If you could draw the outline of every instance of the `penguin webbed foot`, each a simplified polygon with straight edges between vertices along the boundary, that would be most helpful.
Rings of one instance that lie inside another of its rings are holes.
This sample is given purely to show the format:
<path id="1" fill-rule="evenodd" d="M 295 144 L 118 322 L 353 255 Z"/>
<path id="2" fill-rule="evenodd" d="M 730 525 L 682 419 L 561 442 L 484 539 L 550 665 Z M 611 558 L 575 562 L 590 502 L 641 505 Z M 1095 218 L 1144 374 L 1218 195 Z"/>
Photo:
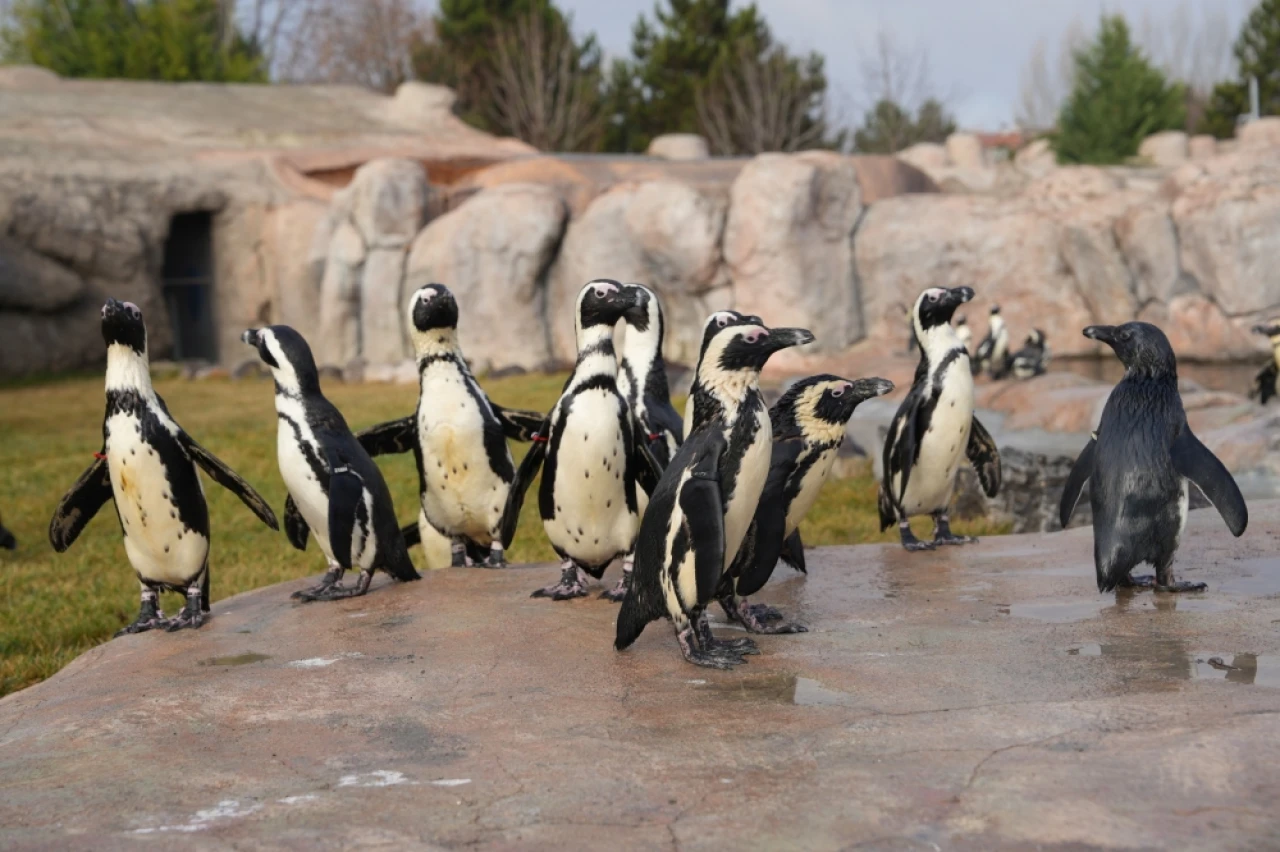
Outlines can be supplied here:
<path id="1" fill-rule="evenodd" d="M 908 524 L 900 524 L 900 536 L 902 545 L 904 549 L 910 552 L 916 552 L 936 549 L 937 545 L 934 541 L 922 541 L 915 536 Z"/>
<path id="2" fill-rule="evenodd" d="M 1154 585 L 1155 591 L 1171 593 L 1180 593 L 1199 592 L 1207 590 L 1207 583 L 1202 582 L 1180 581 L 1175 581 L 1165 584 L 1158 583 Z"/>
<path id="3" fill-rule="evenodd" d="M 148 601 L 144 600 L 139 613 L 134 622 L 120 629 L 114 634 L 113 638 L 131 634 L 146 632 L 155 629 L 166 628 L 170 620 L 165 617 L 163 612 L 159 607 L 156 598 Z"/>
<path id="4" fill-rule="evenodd" d="M 935 524 L 935 531 L 933 542 L 934 546 L 955 546 L 974 543 L 978 541 L 977 537 L 956 535 L 951 530 L 949 524 L 949 517 L 944 513 L 934 514 Z"/>
<path id="5" fill-rule="evenodd" d="M 1141 575 L 1137 576 L 1127 576 L 1121 579 L 1116 585 L 1121 588 L 1157 588 L 1157 582 L 1154 575 Z"/>
<path id="6" fill-rule="evenodd" d="M 677 638 L 681 653 L 685 660 L 696 665 L 724 670 L 728 670 L 746 662 L 743 656 L 731 652 L 704 650 L 701 646 L 695 630 L 690 626 L 679 632 Z"/>
<path id="7" fill-rule="evenodd" d="M 351 586 L 343 586 L 338 582 L 342 575 L 340 571 L 332 582 L 322 582 L 320 586 L 294 593 L 293 597 L 305 602 L 330 601 L 361 596 L 367 593 L 372 579 L 372 571 L 362 571 L 356 582 Z M 333 572 L 324 576 L 327 581 Z"/>
<path id="8" fill-rule="evenodd" d="M 695 621 L 695 635 L 702 649 L 712 654 L 727 654 L 739 657 L 746 655 L 759 655 L 760 651 L 756 642 L 749 637 L 740 637 L 732 639 L 717 639 L 711 631 L 710 624 L 704 610 Z"/>
<path id="9" fill-rule="evenodd" d="M 188 595 L 186 604 L 177 616 L 165 623 L 164 628 L 167 632 L 174 632 L 184 629 L 198 629 L 205 623 L 206 617 L 202 609 L 200 594 Z"/>
<path id="10" fill-rule="evenodd" d="M 296 591 L 291 595 L 291 599 L 303 600 L 305 601 L 314 600 L 314 595 L 323 592 L 339 583 L 345 573 L 345 569 L 335 566 L 329 569 L 322 578 L 319 584 L 310 588 Z"/>
<path id="11" fill-rule="evenodd" d="M 568 600 L 588 596 L 587 583 L 587 577 L 584 571 L 571 561 L 566 561 L 563 567 L 562 576 L 559 583 L 536 590 L 530 596 L 534 598 L 546 597 L 556 601 Z"/>
<path id="12" fill-rule="evenodd" d="M 481 567 L 493 569 L 502 569 L 510 566 L 505 557 L 505 553 L 500 543 L 495 541 L 484 561 L 478 563 Z"/>
<path id="13" fill-rule="evenodd" d="M 632 575 L 632 567 L 630 563 L 624 563 L 623 572 L 616 585 L 611 589 L 605 591 L 600 594 L 598 598 L 609 600 L 616 603 L 620 603 L 625 598 L 626 594 L 630 587 Z"/>
<path id="14" fill-rule="evenodd" d="M 808 632 L 808 627 L 797 623 L 786 621 L 780 610 L 763 604 L 750 604 L 745 598 L 737 599 L 732 596 L 727 596 L 720 599 L 720 603 L 727 616 L 733 621 L 740 623 L 748 632 L 760 634 L 790 634 Z"/>

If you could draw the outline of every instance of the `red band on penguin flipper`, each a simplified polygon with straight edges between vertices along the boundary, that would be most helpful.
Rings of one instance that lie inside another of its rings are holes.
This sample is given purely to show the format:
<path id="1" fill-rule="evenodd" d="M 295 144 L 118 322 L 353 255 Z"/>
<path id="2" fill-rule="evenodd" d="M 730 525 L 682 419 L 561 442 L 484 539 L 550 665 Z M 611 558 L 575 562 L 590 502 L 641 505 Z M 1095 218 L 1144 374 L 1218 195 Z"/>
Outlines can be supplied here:
<path id="1" fill-rule="evenodd" d="M 99 460 L 103 460 L 107 459 L 107 455 L 98 452 L 94 452 L 95 459 Z"/>

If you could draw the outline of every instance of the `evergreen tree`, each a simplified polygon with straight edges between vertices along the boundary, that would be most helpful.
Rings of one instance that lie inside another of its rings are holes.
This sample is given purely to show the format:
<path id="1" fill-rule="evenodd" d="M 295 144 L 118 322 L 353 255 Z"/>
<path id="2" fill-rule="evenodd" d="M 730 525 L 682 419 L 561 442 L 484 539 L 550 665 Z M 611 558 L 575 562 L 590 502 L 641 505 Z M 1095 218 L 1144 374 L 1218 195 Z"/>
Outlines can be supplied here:
<path id="1" fill-rule="evenodd" d="M 926 142 L 941 143 L 956 130 L 956 123 L 937 99 L 927 99 L 919 108 L 914 118 L 901 106 L 894 101 L 885 99 L 877 103 L 854 134 L 854 149 L 861 153 L 891 154 L 918 143 Z"/>
<path id="2" fill-rule="evenodd" d="M 6 62 L 20 62 L 43 66 L 65 77 L 121 78 L 175 81 L 265 82 L 267 75 L 264 61 L 257 47 L 247 42 L 238 31 L 227 32 L 223 27 L 234 26 L 222 17 L 217 0 L 18 0 L 12 8 L 10 24 L 0 33 L 0 53 Z"/>
<path id="3" fill-rule="evenodd" d="M 1128 25 L 1121 15 L 1102 17 L 1097 35 L 1092 43 L 1076 53 L 1073 89 L 1059 116 L 1058 129 L 1050 139 L 1059 161 L 1065 163 L 1118 164 L 1136 155 L 1143 139 L 1156 132 L 1184 127 L 1186 111 L 1184 93 L 1181 84 L 1171 84 L 1160 70 L 1153 66 L 1132 41 Z"/>
<path id="4" fill-rule="evenodd" d="M 1236 80 L 1222 82 L 1215 86 L 1200 125 L 1200 131 L 1212 134 L 1220 138 L 1228 138 L 1234 135 L 1237 117 L 1249 111 L 1248 78 L 1256 75 L 1258 83 L 1260 112 L 1265 115 L 1280 115 L 1280 0 L 1261 0 L 1245 21 L 1233 49 L 1238 68 Z"/>

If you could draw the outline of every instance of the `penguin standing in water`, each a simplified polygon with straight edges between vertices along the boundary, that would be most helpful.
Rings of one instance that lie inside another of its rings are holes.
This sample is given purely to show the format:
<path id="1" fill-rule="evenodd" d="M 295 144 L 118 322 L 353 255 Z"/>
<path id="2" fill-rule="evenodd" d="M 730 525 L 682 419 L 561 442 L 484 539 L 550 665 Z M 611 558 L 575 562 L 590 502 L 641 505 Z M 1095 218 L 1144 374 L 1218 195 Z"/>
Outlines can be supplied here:
<path id="1" fill-rule="evenodd" d="M 960 462 L 967 455 L 988 498 L 997 494 L 1002 476 L 998 451 L 986 428 L 973 416 L 973 380 L 966 350 L 960 344 L 949 321 L 958 306 L 972 299 L 975 292 L 967 287 L 948 289 L 936 288 L 923 291 L 915 304 L 915 331 L 922 353 L 912 387 L 891 422 L 883 452 L 883 478 L 877 498 L 882 532 L 897 520 L 903 546 L 910 551 L 932 549 L 938 545 L 966 544 L 977 540 L 951 534 L 947 512 Z M 910 530 L 909 518 L 926 514 L 934 516 L 935 538 L 927 542 L 919 541 Z"/>
<path id="2" fill-rule="evenodd" d="M 1047 346 L 1044 332 L 1039 329 L 1034 329 L 1028 336 L 1024 345 L 1012 358 L 1012 372 L 1015 378 L 1025 380 L 1045 373 L 1050 359 L 1050 354 Z"/>
<path id="3" fill-rule="evenodd" d="M 1152 324 L 1132 321 L 1119 326 L 1090 326 L 1082 332 L 1089 338 L 1110 345 L 1127 370 L 1106 403 L 1097 432 L 1079 456 L 1067 480 L 1060 507 L 1060 519 L 1065 528 L 1087 481 L 1093 514 L 1094 554 L 1098 589 L 1104 593 L 1119 587 L 1153 586 L 1160 591 L 1179 592 L 1204 590 L 1206 583 L 1176 582 L 1171 567 L 1187 517 L 1190 483 L 1194 483 L 1217 509 L 1235 537 L 1244 533 L 1248 520 L 1247 507 L 1235 481 L 1222 463 L 1191 433 L 1178 389 L 1176 358 L 1164 333 Z M 1132 568 L 1143 561 L 1155 566 L 1155 577 L 1131 577 Z"/>
<path id="4" fill-rule="evenodd" d="M 1280 376 L 1280 319 L 1274 319 L 1265 325 L 1254 326 L 1252 330 L 1256 333 L 1268 336 L 1272 346 L 1272 354 L 1267 363 L 1257 375 L 1255 379 L 1255 385 L 1249 394 L 1249 398 L 1257 398 L 1262 405 L 1266 405 L 1271 398 L 1278 394 L 1277 381 Z"/>
<path id="5" fill-rule="evenodd" d="M 780 558 L 798 571 L 805 572 L 804 552 L 798 529 L 800 522 L 811 509 L 829 475 L 845 435 L 845 427 L 857 406 L 864 401 L 893 391 L 893 382 L 879 378 L 849 380 L 831 375 L 816 375 L 794 383 L 770 409 L 773 441 L 769 474 L 757 510 L 734 562 L 723 578 L 718 598 L 727 615 L 754 633 L 788 633 L 805 631 L 801 625 L 786 623 L 780 611 L 762 604 L 749 604 L 746 599 L 766 584 Z"/>
<path id="6" fill-rule="evenodd" d="M 678 448 L 683 436 L 683 421 L 671 404 L 665 365 L 661 350 L 665 328 L 664 316 L 657 294 L 642 285 L 625 285 L 635 303 L 624 315 L 625 322 L 617 385 L 639 423 L 643 427 L 650 452 L 661 467 L 665 468 Z"/>
<path id="7" fill-rule="evenodd" d="M 955 319 L 955 329 L 957 338 L 962 346 L 969 352 L 972 340 L 972 330 L 967 323 L 967 316 L 961 315 Z"/>
<path id="8" fill-rule="evenodd" d="M 273 373 L 278 424 L 278 464 L 289 495 L 285 508 L 285 526 L 288 539 L 297 550 L 305 550 L 312 529 L 329 566 L 320 584 L 292 595 L 304 601 L 333 600 L 366 594 L 375 570 L 382 568 L 399 582 L 421 579 L 411 561 L 397 521 L 391 495 L 376 464 L 352 434 L 340 412 L 321 393 L 318 374 L 310 348 L 302 336 L 287 325 L 245 330 L 241 340 L 254 347 Z M 350 588 L 340 585 L 345 571 L 359 568 L 360 579 Z"/>
<path id="9" fill-rule="evenodd" d="M 532 596 L 563 600 L 587 595 L 587 575 L 599 580 L 610 563 L 633 552 L 639 520 L 637 484 L 652 492 L 659 472 L 642 436 L 635 433 L 635 420 L 617 385 L 618 365 L 613 342 L 614 326 L 635 303 L 636 292 L 611 280 L 599 279 L 584 285 L 576 301 L 576 333 L 578 356 L 575 368 L 517 472 L 503 513 L 502 542 L 507 547 L 513 539 L 526 490 L 541 467 L 539 513 L 550 543 L 562 562 L 561 582 L 533 592 Z"/>
<path id="10" fill-rule="evenodd" d="M 972 373 L 975 377 L 985 369 L 993 380 L 1004 379 L 1009 367 L 1009 334 L 998 304 L 993 304 L 990 309 L 988 332 L 979 345 L 972 364 Z"/>
<path id="11" fill-rule="evenodd" d="M 632 644 L 648 623 L 665 615 L 672 619 L 682 655 L 693 664 L 725 669 L 744 662 L 743 654 L 759 652 L 751 639 L 715 640 L 709 628 L 704 610 L 720 588 L 722 575 L 733 563 L 757 509 L 770 470 L 772 431 L 768 411 L 758 386 L 759 373 L 772 353 L 811 342 L 815 337 L 804 329 L 771 329 L 731 312 L 720 312 L 707 323 L 693 392 L 693 416 L 689 434 L 654 490 L 641 525 L 633 581 L 618 616 L 615 647 L 621 651 Z"/>
<path id="12" fill-rule="evenodd" d="M 453 567 L 475 564 L 467 549 L 483 553 L 479 564 L 497 569 L 506 565 L 501 536 L 502 512 L 516 471 L 506 438 L 528 441 L 537 433 L 545 416 L 539 413 L 503 409 L 489 400 L 469 370 L 457 340 L 458 304 L 446 286 L 434 283 L 418 288 L 409 301 L 408 318 L 420 376 L 420 395 L 416 414 L 361 431 L 357 437 L 370 455 L 413 451 L 419 476 L 420 511 L 418 525 L 405 528 L 407 542 L 423 539 L 426 525 L 451 540 Z"/>
<path id="13" fill-rule="evenodd" d="M 49 539 L 56 552 L 65 552 L 105 502 L 114 499 L 128 557 L 141 583 L 141 607 L 137 619 L 115 635 L 161 629 L 200 628 L 209 609 L 209 563 L 210 528 L 207 505 L 197 465 L 218 483 L 237 495 L 266 525 L 278 531 L 277 519 L 265 500 L 242 479 L 180 428 L 151 384 L 146 331 L 141 311 L 132 303 L 109 299 L 102 310 L 102 331 L 107 346 L 106 411 L 103 426 L 103 449 L 58 504 L 50 523 Z M 186 595 L 186 604 L 178 617 L 166 620 L 159 606 L 159 592 L 166 590 Z"/>

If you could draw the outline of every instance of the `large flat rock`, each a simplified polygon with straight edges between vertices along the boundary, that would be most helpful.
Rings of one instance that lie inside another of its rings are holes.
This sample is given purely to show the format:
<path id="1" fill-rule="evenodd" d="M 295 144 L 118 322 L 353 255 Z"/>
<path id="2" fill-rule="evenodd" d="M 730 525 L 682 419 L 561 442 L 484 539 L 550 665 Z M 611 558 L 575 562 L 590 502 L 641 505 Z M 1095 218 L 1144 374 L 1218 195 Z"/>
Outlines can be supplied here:
<path id="1" fill-rule="evenodd" d="M 1233 540 L 1213 511 L 1193 512 L 1178 566 L 1181 577 L 1209 582 L 1203 595 L 1096 594 L 1089 530 L 985 540 L 977 546 L 917 555 L 881 545 L 815 550 L 807 579 L 782 569 L 765 596 L 812 625 L 808 635 L 761 638 L 762 654 L 735 672 L 706 671 L 681 662 L 668 626 L 656 623 L 624 654 L 611 648 L 615 607 L 594 598 L 556 605 L 527 595 L 558 573 L 551 565 L 504 571 L 450 569 L 346 603 L 295 605 L 287 597 L 298 583 L 268 588 L 219 603 L 211 623 L 198 632 L 126 637 L 91 650 L 50 680 L 0 702 L 0 847 L 132 849 L 147 844 L 223 849 L 440 848 L 741 848 L 746 849 L 1267 848 L 1280 839 L 1280 557 L 1280 503 L 1255 504 L 1249 533 Z"/>

